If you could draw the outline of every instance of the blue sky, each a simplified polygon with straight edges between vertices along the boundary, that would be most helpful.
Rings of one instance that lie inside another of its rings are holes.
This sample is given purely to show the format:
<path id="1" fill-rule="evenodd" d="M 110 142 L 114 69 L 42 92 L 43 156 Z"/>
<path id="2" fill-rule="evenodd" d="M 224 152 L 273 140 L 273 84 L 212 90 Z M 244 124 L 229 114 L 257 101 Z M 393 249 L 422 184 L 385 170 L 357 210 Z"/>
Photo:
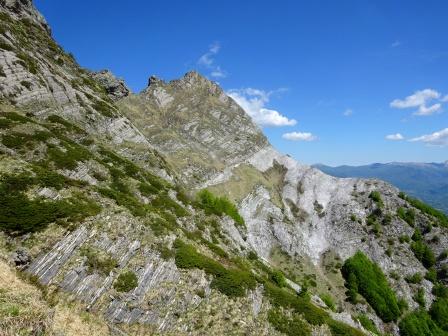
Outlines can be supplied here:
<path id="1" fill-rule="evenodd" d="M 365 0 L 317 1 L 235 1 L 178 0 L 86 1 L 35 0 L 36 5 L 51 25 L 54 37 L 68 51 L 72 52 L 82 66 L 96 70 L 107 68 L 125 80 L 136 93 L 144 88 L 151 73 L 167 80 L 176 78 L 193 69 L 220 83 L 225 90 L 241 103 L 260 125 L 274 146 L 305 163 L 323 163 L 332 165 L 398 161 L 448 161 L 448 42 L 448 1 L 400 1 L 396 0 L 370 1 Z"/>

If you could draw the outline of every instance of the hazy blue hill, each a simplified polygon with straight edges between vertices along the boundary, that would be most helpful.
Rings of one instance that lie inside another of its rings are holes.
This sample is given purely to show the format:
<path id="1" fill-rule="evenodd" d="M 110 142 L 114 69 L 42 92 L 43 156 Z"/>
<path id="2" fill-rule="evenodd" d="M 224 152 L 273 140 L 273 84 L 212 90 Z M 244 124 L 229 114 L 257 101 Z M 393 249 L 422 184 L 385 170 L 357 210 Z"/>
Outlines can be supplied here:
<path id="1" fill-rule="evenodd" d="M 328 174 L 337 177 L 349 177 L 378 178 L 393 184 L 405 192 L 412 196 L 417 197 L 437 208 L 441 209 L 448 214 L 448 161 L 444 163 L 400 163 L 396 162 L 383 164 L 377 163 L 361 166 L 345 166 L 332 167 L 319 164 L 313 166 Z"/>

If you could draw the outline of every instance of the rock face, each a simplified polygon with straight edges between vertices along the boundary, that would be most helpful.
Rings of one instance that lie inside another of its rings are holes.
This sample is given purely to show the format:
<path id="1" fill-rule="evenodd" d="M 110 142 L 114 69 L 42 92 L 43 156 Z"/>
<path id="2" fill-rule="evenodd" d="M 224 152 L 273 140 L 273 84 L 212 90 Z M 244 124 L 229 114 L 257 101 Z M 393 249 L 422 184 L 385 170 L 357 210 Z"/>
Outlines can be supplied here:
<path id="1" fill-rule="evenodd" d="M 0 228 L 0 257 L 5 256 L 48 290 L 49 296 L 76 302 L 106 322 L 115 334 L 226 335 L 281 335 L 272 315 L 278 313 L 290 324 L 297 323 L 314 335 L 342 335 L 359 335 L 363 327 L 351 317 L 365 313 L 381 331 L 398 335 L 397 323 L 383 323 L 365 302 L 347 303 L 343 278 L 339 270 L 345 260 L 360 250 L 379 265 L 399 297 L 407 301 L 411 309 L 418 308 L 415 295 L 419 289 L 428 305 L 434 300 L 431 282 L 425 279 L 418 285 L 406 282 L 404 277 L 427 271 L 412 252 L 410 238 L 418 227 L 422 232 L 422 240 L 439 256 L 448 245 L 447 228 L 437 224 L 437 218 L 415 208 L 393 187 L 379 180 L 333 178 L 276 151 L 242 108 L 217 85 L 195 72 L 189 72 L 180 79 L 166 82 L 152 75 L 144 92 L 134 94 L 108 71 L 93 74 L 83 69 L 52 40 L 45 23 L 29 1 L 0 1 L 2 20 L 0 24 L 0 197 L 11 203 L 7 190 L 22 202 L 12 204 L 8 212 L 27 204 L 25 211 L 17 211 L 18 216 L 34 215 L 32 219 Z M 244 222 L 235 217 L 235 209 L 226 206 L 227 216 L 188 196 L 205 187 L 219 196 L 225 196 L 235 203 Z M 294 302 L 305 287 L 311 292 L 310 301 L 300 301 L 304 309 L 273 301 L 277 293 L 283 293 Z M 320 297 L 323 293 L 333 297 L 339 313 L 332 312 Z M 448 261 L 440 257 L 435 266 L 441 275 Z M 308 314 L 316 309 L 326 318 L 316 325 L 315 317 Z M 278 270 L 286 274 L 285 286 L 275 275 Z M 396 215 L 399 208 L 412 218 Z M 40 224 L 30 228 L 24 224 L 35 223 Z M 371 196 L 375 191 L 380 199 Z"/>
<path id="2" fill-rule="evenodd" d="M 167 83 L 153 76 L 149 79 L 149 86 L 141 93 L 137 95 L 132 95 L 119 102 L 120 109 L 157 149 L 163 152 L 170 162 L 178 168 L 186 182 L 196 185 L 204 182 L 228 166 L 242 161 L 258 150 L 266 146 L 268 142 L 260 130 L 238 104 L 228 97 L 218 85 L 205 78 L 196 72 L 192 71 L 179 80 L 174 80 Z"/>
<path id="3" fill-rule="evenodd" d="M 92 74 L 92 77 L 98 81 L 105 89 L 110 97 L 115 100 L 118 100 L 127 96 L 131 93 L 129 89 L 124 82 L 124 80 L 116 78 L 109 70 L 101 70 L 103 71 L 96 72 Z"/>

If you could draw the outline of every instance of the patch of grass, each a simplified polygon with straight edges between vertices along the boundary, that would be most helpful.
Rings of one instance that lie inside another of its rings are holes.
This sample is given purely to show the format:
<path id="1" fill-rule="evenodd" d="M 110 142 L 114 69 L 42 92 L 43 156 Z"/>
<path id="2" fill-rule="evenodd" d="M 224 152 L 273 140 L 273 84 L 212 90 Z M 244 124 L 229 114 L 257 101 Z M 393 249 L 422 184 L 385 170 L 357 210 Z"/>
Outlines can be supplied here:
<path id="1" fill-rule="evenodd" d="M 0 129 L 6 129 L 10 128 L 13 123 L 9 120 L 5 118 L 0 118 Z"/>
<path id="2" fill-rule="evenodd" d="M 356 318 L 361 324 L 365 329 L 377 335 L 380 335 L 380 333 L 374 323 L 364 314 L 361 314 L 356 317 Z"/>
<path id="3" fill-rule="evenodd" d="M 287 286 L 287 283 L 284 275 L 281 271 L 277 270 L 275 270 L 270 274 L 270 278 L 279 288 Z"/>
<path id="4" fill-rule="evenodd" d="M 213 280 L 211 284 L 211 288 L 215 288 L 224 294 L 231 297 L 236 297 L 245 296 L 247 289 L 255 289 L 256 281 L 252 274 L 248 271 L 235 268 L 231 269 L 226 268 L 216 261 L 197 252 L 193 246 L 185 243 L 180 240 L 176 240 L 174 246 L 176 250 L 175 261 L 177 267 L 186 269 L 197 268 L 204 270 L 208 274 L 213 275 Z"/>
<path id="5" fill-rule="evenodd" d="M 168 209 L 172 211 L 176 216 L 177 217 L 184 217 L 188 215 L 189 215 L 189 213 L 184 207 L 180 205 L 172 199 L 171 199 L 167 193 L 161 193 L 156 196 L 156 198 L 151 201 L 151 205 L 156 208 L 164 209 Z"/>
<path id="6" fill-rule="evenodd" d="M 402 219 L 406 222 L 411 226 L 414 227 L 415 225 L 415 211 L 412 209 L 406 209 L 402 207 L 400 207 L 399 209 L 398 207 L 397 213 L 398 217 Z"/>
<path id="7" fill-rule="evenodd" d="M 103 101 L 99 100 L 97 100 L 93 105 L 92 107 L 98 112 L 104 116 L 110 118 L 114 117 L 116 112 L 116 109 L 109 104 Z"/>
<path id="8" fill-rule="evenodd" d="M 233 219 L 237 225 L 244 226 L 244 220 L 239 213 L 235 205 L 231 202 L 225 197 L 217 197 L 207 190 L 204 189 L 197 194 L 197 205 L 201 208 L 208 214 L 214 214 L 220 216 L 227 215 Z"/>
<path id="9" fill-rule="evenodd" d="M 423 279 L 423 276 L 419 273 L 418 272 L 412 275 L 413 276 L 408 276 L 405 278 L 406 282 L 413 284 L 420 284 Z"/>
<path id="10" fill-rule="evenodd" d="M 425 298 L 424 295 L 424 291 L 422 287 L 418 288 L 417 292 L 414 296 L 414 301 L 419 304 L 420 307 L 425 308 L 426 304 Z"/>
<path id="11" fill-rule="evenodd" d="M 428 269 L 435 265 L 436 259 L 434 254 L 429 246 L 422 240 L 416 240 L 418 241 L 414 241 L 411 245 L 411 249 L 413 252 L 416 258 Z"/>
<path id="12" fill-rule="evenodd" d="M 25 234 L 23 233 L 39 231 L 44 228 L 50 223 L 64 219 L 68 222 L 78 222 L 89 216 L 97 215 L 101 208 L 94 202 L 82 195 L 77 195 L 68 199 L 49 201 L 42 198 L 29 199 L 24 192 L 33 184 L 33 178 L 21 176 L 2 176 L 0 180 L 0 230 L 10 233 Z"/>
<path id="13" fill-rule="evenodd" d="M 32 149 L 37 142 L 44 142 L 50 138 L 51 138 L 51 133 L 43 131 L 38 131 L 33 134 L 29 134 L 25 133 L 15 132 L 8 134 L 2 135 L 2 144 L 9 148 L 14 149 L 20 149 L 26 147 Z"/>
<path id="14" fill-rule="evenodd" d="M 446 336 L 446 334 L 443 330 L 438 327 L 436 323 L 432 320 L 429 314 L 423 310 L 419 310 L 408 314 L 399 322 L 400 334 L 402 336 Z"/>
<path id="15" fill-rule="evenodd" d="M 422 212 L 426 214 L 436 218 L 441 226 L 446 227 L 448 227 L 448 216 L 442 212 L 434 208 L 423 202 L 418 199 L 407 196 L 403 193 L 400 197 L 407 201 L 410 204 L 414 207 L 418 209 Z"/>
<path id="16" fill-rule="evenodd" d="M 370 199 L 375 202 L 378 207 L 380 208 L 384 206 L 383 199 L 382 201 L 381 195 L 379 191 L 372 191 L 369 196 Z"/>
<path id="17" fill-rule="evenodd" d="M 97 188 L 98 192 L 104 196 L 111 199 L 115 200 L 118 205 L 123 206 L 129 210 L 134 216 L 141 217 L 145 215 L 147 211 L 145 205 L 140 202 L 134 197 L 125 192 L 120 191 L 109 188 Z"/>
<path id="18" fill-rule="evenodd" d="M 438 299 L 434 301 L 429 311 L 429 313 L 432 318 L 437 324 L 440 328 L 448 332 L 448 299 L 444 298 L 438 298 Z"/>
<path id="19" fill-rule="evenodd" d="M 84 130 L 68 121 L 61 117 L 57 115 L 49 115 L 51 116 L 47 117 L 47 121 L 51 122 L 52 123 L 59 124 L 63 126 L 68 130 L 70 131 L 74 131 L 77 133 L 81 134 L 85 134 L 86 133 Z"/>
<path id="20" fill-rule="evenodd" d="M 88 150 L 81 146 L 73 142 L 67 142 L 63 141 L 65 151 L 62 150 L 53 145 L 49 145 L 48 151 L 47 152 L 50 160 L 54 162 L 55 166 L 59 169 L 64 169 L 73 170 L 77 168 L 78 162 L 87 160 L 92 158 L 92 154 Z"/>
<path id="21" fill-rule="evenodd" d="M 362 295 L 372 307 L 380 318 L 385 322 L 396 321 L 400 315 L 400 311 L 395 294 L 390 287 L 385 276 L 379 267 L 360 251 L 353 256 L 346 260 L 342 268 L 342 273 L 346 281 L 346 285 L 348 289 L 351 300 L 356 302 L 356 294 L 358 293 Z"/>
<path id="22" fill-rule="evenodd" d="M 268 315 L 268 320 L 275 329 L 283 334 L 290 336 L 304 336 L 311 335 L 311 331 L 308 325 L 303 321 L 299 315 L 295 314 L 289 317 L 284 314 L 279 308 L 269 310 Z"/>
<path id="23" fill-rule="evenodd" d="M 322 300 L 327 306 L 330 310 L 335 311 L 336 311 L 336 305 L 333 297 L 329 294 L 321 294 L 320 297 Z"/>
<path id="24" fill-rule="evenodd" d="M 29 72 L 33 74 L 37 74 L 38 70 L 38 66 L 36 60 L 32 57 L 25 53 L 20 51 L 16 54 L 17 58 L 18 58 L 24 62 L 24 66 L 28 69 Z"/>
<path id="25" fill-rule="evenodd" d="M 114 288 L 119 292 L 128 292 L 137 287 L 138 285 L 138 281 L 137 277 L 134 272 L 130 271 L 125 271 L 119 275 L 114 283 Z"/>
<path id="26" fill-rule="evenodd" d="M 107 276 L 112 270 L 118 266 L 118 261 L 112 257 L 108 254 L 95 248 L 91 247 L 83 247 L 80 251 L 82 256 L 86 257 L 86 264 L 88 268 L 89 273 L 93 273 L 95 271 L 99 273 Z"/>

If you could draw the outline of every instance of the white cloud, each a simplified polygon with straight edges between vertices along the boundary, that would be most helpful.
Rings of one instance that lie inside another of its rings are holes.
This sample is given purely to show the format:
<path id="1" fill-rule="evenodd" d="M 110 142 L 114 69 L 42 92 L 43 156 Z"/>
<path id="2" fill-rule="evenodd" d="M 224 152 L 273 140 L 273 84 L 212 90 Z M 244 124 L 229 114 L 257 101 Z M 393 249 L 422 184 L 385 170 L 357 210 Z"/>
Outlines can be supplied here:
<path id="1" fill-rule="evenodd" d="M 343 116 L 349 117 L 350 116 L 354 114 L 352 113 L 354 113 L 352 109 L 347 109 L 343 112 Z"/>
<path id="2" fill-rule="evenodd" d="M 420 106 L 418 111 L 414 113 L 415 115 L 424 116 L 430 115 L 437 112 L 441 110 L 442 105 L 439 103 L 437 103 L 427 107 L 424 105 L 422 105 Z"/>
<path id="3" fill-rule="evenodd" d="M 228 75 L 227 74 L 224 70 L 222 70 L 220 66 L 215 64 L 215 57 L 219 52 L 221 48 L 220 43 L 216 42 L 209 46 L 209 50 L 198 59 L 197 64 L 206 68 L 210 70 L 211 71 L 210 76 L 217 78 L 224 78 Z"/>
<path id="4" fill-rule="evenodd" d="M 448 102 L 448 94 L 444 96 L 441 100 L 443 102 Z"/>
<path id="5" fill-rule="evenodd" d="M 227 76 L 226 72 L 222 70 L 220 66 L 217 66 L 211 73 L 210 75 L 213 77 L 218 78 L 225 78 Z"/>
<path id="6" fill-rule="evenodd" d="M 400 46 L 401 44 L 402 46 L 402 42 L 398 40 L 394 41 L 391 45 L 392 48 L 395 48 Z"/>
<path id="7" fill-rule="evenodd" d="M 385 139 L 393 141 L 399 141 L 404 139 L 403 135 L 399 134 L 401 133 L 397 133 L 395 134 L 391 134 L 386 136 Z"/>
<path id="8" fill-rule="evenodd" d="M 307 132 L 289 132 L 291 133 L 286 133 L 282 135 L 282 138 L 287 140 L 294 141 L 308 141 L 308 142 L 316 140 L 318 138 L 311 133 Z"/>
<path id="9" fill-rule="evenodd" d="M 433 89 L 426 89 L 417 91 L 413 94 L 409 96 L 404 99 L 396 99 L 391 102 L 390 105 L 393 108 L 401 109 L 414 108 L 419 108 L 414 114 L 420 116 L 426 116 L 431 115 L 441 110 L 442 106 L 439 102 L 428 106 L 431 101 L 435 100 L 440 101 L 444 101 L 445 97 L 441 99 L 441 94 Z"/>
<path id="10" fill-rule="evenodd" d="M 444 129 L 436 132 L 411 139 L 410 141 L 415 142 L 423 142 L 429 145 L 440 146 L 445 147 L 443 146 L 448 146 L 448 128 Z"/>
<path id="11" fill-rule="evenodd" d="M 250 88 L 245 88 L 247 89 L 233 90 L 228 91 L 227 94 L 237 102 L 248 114 L 252 118 L 254 122 L 262 126 L 272 126 L 276 127 L 285 126 L 292 126 L 296 125 L 297 121 L 293 119 L 290 119 L 283 115 L 278 111 L 266 108 L 266 104 L 270 101 L 270 96 L 276 91 L 267 92 L 262 90 Z"/>

